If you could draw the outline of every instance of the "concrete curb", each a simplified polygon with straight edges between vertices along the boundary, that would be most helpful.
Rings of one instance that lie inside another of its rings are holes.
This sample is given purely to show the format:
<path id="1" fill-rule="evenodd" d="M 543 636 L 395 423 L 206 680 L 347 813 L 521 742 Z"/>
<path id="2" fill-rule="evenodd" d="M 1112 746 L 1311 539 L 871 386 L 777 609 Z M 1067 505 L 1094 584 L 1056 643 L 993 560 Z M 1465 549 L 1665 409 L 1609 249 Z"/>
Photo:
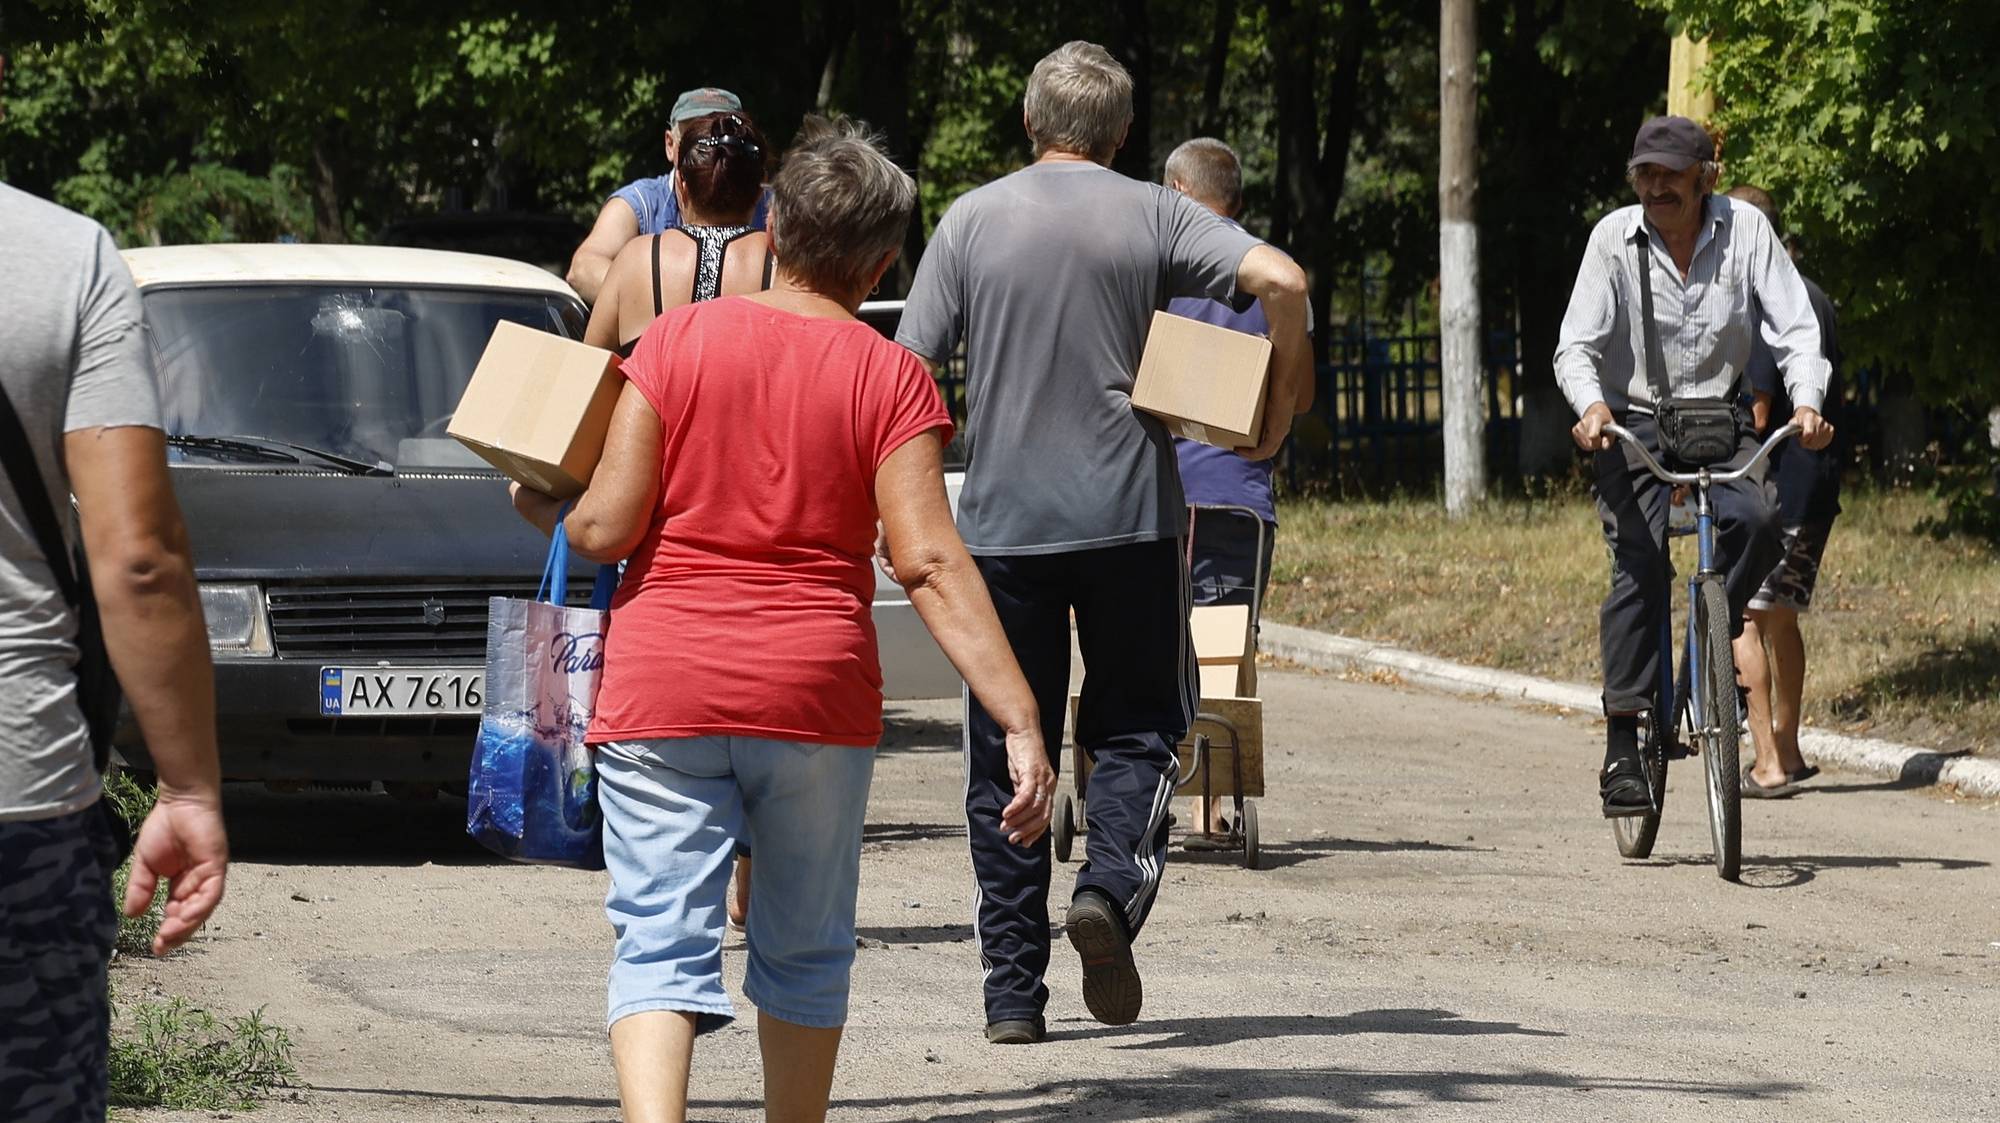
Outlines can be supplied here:
<path id="1" fill-rule="evenodd" d="M 1260 651 L 1275 658 L 1326 671 L 1388 670 L 1410 684 L 1443 691 L 1559 706 L 1595 714 L 1601 712 L 1600 692 L 1590 687 L 1461 664 L 1384 645 L 1267 621 L 1260 627 Z M 1972 798 L 2000 799 L 2000 762 L 1810 728 L 1801 733 L 1801 747 L 1808 757 L 1823 766 L 1882 777 L 1905 787 L 1944 786 Z"/>

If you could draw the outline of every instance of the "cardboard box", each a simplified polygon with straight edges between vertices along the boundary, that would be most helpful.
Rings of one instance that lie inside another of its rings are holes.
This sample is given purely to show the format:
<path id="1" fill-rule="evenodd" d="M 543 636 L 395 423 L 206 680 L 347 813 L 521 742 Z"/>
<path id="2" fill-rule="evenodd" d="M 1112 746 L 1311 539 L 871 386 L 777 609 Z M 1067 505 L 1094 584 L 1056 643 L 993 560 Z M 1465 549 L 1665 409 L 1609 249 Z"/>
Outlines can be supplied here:
<path id="1" fill-rule="evenodd" d="M 1203 605 L 1192 608 L 1190 624 L 1199 667 L 1201 697 L 1206 698 L 1250 698 L 1256 696 L 1255 652 L 1249 605 Z"/>
<path id="2" fill-rule="evenodd" d="M 1252 653 L 1250 605 L 1195 605 L 1190 614 L 1190 624 L 1198 662 L 1204 666 L 1236 664 Z"/>
<path id="3" fill-rule="evenodd" d="M 1265 795 L 1264 754 L 1261 700 L 1254 698 L 1204 699 L 1195 723 L 1175 750 L 1185 777 L 1175 791 L 1180 796 L 1199 796 L 1203 789 L 1204 771 L 1195 751 L 1195 736 L 1206 735 L 1210 742 L 1209 757 L 1215 772 L 1211 790 L 1217 796 L 1235 795 L 1235 756 L 1241 755 L 1244 796 L 1253 798 Z M 1079 774 L 1087 781 L 1092 765 L 1087 753 L 1077 752 L 1072 761 L 1072 785 Z M 1068 717 L 1069 741 L 1073 747 L 1080 695 L 1073 693 L 1069 696 Z"/>
<path id="4" fill-rule="evenodd" d="M 571 498 L 583 492 L 601 455 L 610 420 L 623 385 L 616 354 L 509 321 L 498 323 L 448 428 L 447 432 L 515 481 L 558 498 Z"/>
<path id="5" fill-rule="evenodd" d="M 1207 665 L 1199 667 L 1200 695 L 1204 700 L 1212 698 L 1233 698 L 1242 697 L 1241 669 L 1239 664 Z"/>
<path id="6" fill-rule="evenodd" d="M 1132 393 L 1132 406 L 1160 419 L 1174 435 L 1226 449 L 1255 446 L 1261 436 L 1272 349 L 1270 340 L 1156 310 Z"/>

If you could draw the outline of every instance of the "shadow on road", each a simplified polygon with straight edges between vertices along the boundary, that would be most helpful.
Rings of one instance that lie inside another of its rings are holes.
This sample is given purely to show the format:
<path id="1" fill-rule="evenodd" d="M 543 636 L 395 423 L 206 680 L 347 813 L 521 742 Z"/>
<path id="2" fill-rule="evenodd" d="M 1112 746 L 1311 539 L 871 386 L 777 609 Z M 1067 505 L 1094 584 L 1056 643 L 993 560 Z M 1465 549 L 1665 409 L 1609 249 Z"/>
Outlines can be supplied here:
<path id="1" fill-rule="evenodd" d="M 1856 855 L 1746 856 L 1742 859 L 1741 882 L 1745 887 L 1760 889 L 1787 889 L 1810 883 L 1822 872 L 1852 869 L 1929 869 L 1947 872 L 1988 868 L 1992 863 L 1982 860 L 1970 859 Z M 1626 864 L 1637 866 L 1673 867 L 1682 866 L 1710 866 L 1713 859 L 1707 855 L 1682 855 Z"/>
<path id="2" fill-rule="evenodd" d="M 1896 779 L 1870 783 L 1838 784 L 1811 784 L 1800 789 L 1798 795 L 1830 795 L 1863 792 L 1898 791 L 1930 787 L 1938 783 L 1944 767 L 1953 760 L 1972 755 L 1970 750 L 1957 750 L 1948 752 L 1927 752 L 1917 753 L 1904 762 Z"/>
<path id="3" fill-rule="evenodd" d="M 1106 1028 L 1093 1025 L 1083 1029 L 1051 1029 L 1049 1040 L 1100 1040 L 1122 1037 L 1158 1037 L 1115 1046 L 1125 1050 L 1148 1050 L 1229 1045 L 1282 1037 L 1375 1034 L 1457 1036 L 1515 1035 L 1534 1037 L 1565 1037 L 1562 1032 L 1527 1028 L 1516 1023 L 1466 1020 L 1455 1012 L 1441 1009 L 1381 1009 L 1324 1017 L 1308 1015 L 1222 1015 L 1198 1018 L 1154 1019 L 1127 1026 Z"/>
<path id="4" fill-rule="evenodd" d="M 1376 1113 L 1409 1111 L 1430 1104 L 1459 1105 L 1496 1102 L 1529 1091 L 1601 1093 L 1621 1101 L 1603 1105 L 1608 1112 L 1631 1108 L 1630 1096 L 1671 1096 L 1694 1100 L 1720 1100 L 1735 1104 L 1776 1101 L 1802 1087 L 1792 1083 L 1715 1083 L 1623 1077 L 1596 1078 L 1544 1071 L 1352 1071 L 1329 1068 L 1260 1068 L 1191 1067 L 1157 1075 L 1043 1084 L 1018 1090 L 935 1095 L 837 1099 L 833 1111 L 906 1112 L 895 1119 L 941 1123 L 1051 1123 L 1087 1117 L 1097 1123 L 1137 1123 L 1168 1119 L 1181 1123 L 1239 1123 L 1250 1118 L 1265 1123 L 1340 1123 Z M 696 1107 L 753 1110 L 759 1105 L 743 1101 L 707 1101 Z"/>
<path id="5" fill-rule="evenodd" d="M 892 704 L 883 714 L 883 735 L 878 744 L 878 752 L 946 752 L 957 753 L 962 751 L 962 721 L 956 718 L 940 720 L 917 716 L 907 710 L 895 708 Z"/>
<path id="6" fill-rule="evenodd" d="M 1462 852 L 1493 852 L 1494 848 L 1438 843 L 1425 840 L 1373 840 L 1329 838 L 1278 842 L 1265 842 L 1260 845 L 1260 869 L 1269 870 L 1289 867 L 1343 853 Z M 1227 851 L 1188 850 L 1178 845 L 1185 837 L 1176 837 L 1171 862 L 1199 865 L 1241 865 L 1241 850 Z"/>
<path id="7" fill-rule="evenodd" d="M 857 939 L 869 940 L 892 946 L 913 946 L 971 941 L 975 933 L 971 924 L 946 923 L 926 926 L 862 926 L 856 928 Z"/>
<path id="8" fill-rule="evenodd" d="M 268 792 L 261 785 L 231 784 L 225 786 L 225 816 L 233 860 L 244 862 L 295 865 L 415 866 L 424 864 L 463 865 L 504 862 L 472 841 L 465 833 L 465 802 L 447 795 L 428 802 L 401 801 L 386 795 L 346 791 Z"/>
<path id="9" fill-rule="evenodd" d="M 1043 1083 L 1018 1089 L 923 1095 L 837 1098 L 832 1106 L 835 1118 L 846 1112 L 903 1112 L 897 1123 L 1054 1123 L 1087 1117 L 1099 1123 L 1144 1123 L 1169 1118 L 1181 1123 L 1233 1123 L 1250 1118 L 1265 1123 L 1346 1123 L 1374 1113 L 1405 1112 L 1429 1105 L 1494 1103 L 1532 1092 L 1594 1093 L 1612 1098 L 1602 1106 L 1610 1114 L 1632 1109 L 1634 1097 L 1737 1104 L 1777 1104 L 1804 1086 L 1793 1082 L 1726 1083 L 1609 1076 L 1599 1077 L 1535 1070 L 1500 1072 L 1189 1067 L 1158 1075 Z M 573 1096 L 535 1096 L 379 1088 L 317 1087 L 317 1094 L 396 1098 L 556 1108 L 618 1109 L 614 1099 Z M 755 1114 L 763 1106 L 758 1100 L 695 1100 L 690 1105 L 697 1120 L 717 1110 Z"/>

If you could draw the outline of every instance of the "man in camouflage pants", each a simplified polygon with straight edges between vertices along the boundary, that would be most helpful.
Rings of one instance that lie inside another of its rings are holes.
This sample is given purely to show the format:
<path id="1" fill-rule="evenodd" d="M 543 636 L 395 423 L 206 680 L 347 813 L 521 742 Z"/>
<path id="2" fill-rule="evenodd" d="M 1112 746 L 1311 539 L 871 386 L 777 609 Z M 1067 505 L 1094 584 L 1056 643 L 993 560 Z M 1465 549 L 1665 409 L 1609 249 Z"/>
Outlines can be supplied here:
<path id="1" fill-rule="evenodd" d="M 172 883 L 154 954 L 164 954 L 196 932 L 221 899 L 227 862 L 215 744 L 212 667 L 186 535 L 168 478 L 161 417 L 134 285 L 104 229 L 87 219 L 0 184 L 0 240 L 7 262 L 0 278 L 0 457 L 0 842 L 0 1122 L 71 1123 L 103 1120 L 107 1096 L 108 1008 L 106 969 L 117 925 L 110 880 L 127 840 L 124 826 L 104 810 L 92 732 L 80 703 L 80 612 L 93 584 L 104 644 L 158 773 L 158 801 L 137 835 L 125 907 L 133 915 L 149 906 L 162 877 Z M 71 496 L 89 558 L 86 575 L 72 568 Z"/>

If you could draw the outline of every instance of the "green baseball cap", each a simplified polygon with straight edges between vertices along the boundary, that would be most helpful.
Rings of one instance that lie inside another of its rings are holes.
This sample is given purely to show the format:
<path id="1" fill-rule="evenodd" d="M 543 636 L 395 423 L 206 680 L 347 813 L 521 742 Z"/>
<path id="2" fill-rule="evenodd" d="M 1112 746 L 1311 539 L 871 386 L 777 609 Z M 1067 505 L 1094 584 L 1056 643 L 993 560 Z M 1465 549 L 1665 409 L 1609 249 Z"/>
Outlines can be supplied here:
<path id="1" fill-rule="evenodd" d="M 670 117 L 670 125 L 677 125 L 687 119 L 711 114 L 729 112 L 741 112 L 743 108 L 741 99 L 731 92 L 717 88 L 705 87 L 686 91 L 680 94 L 673 106 Z"/>

